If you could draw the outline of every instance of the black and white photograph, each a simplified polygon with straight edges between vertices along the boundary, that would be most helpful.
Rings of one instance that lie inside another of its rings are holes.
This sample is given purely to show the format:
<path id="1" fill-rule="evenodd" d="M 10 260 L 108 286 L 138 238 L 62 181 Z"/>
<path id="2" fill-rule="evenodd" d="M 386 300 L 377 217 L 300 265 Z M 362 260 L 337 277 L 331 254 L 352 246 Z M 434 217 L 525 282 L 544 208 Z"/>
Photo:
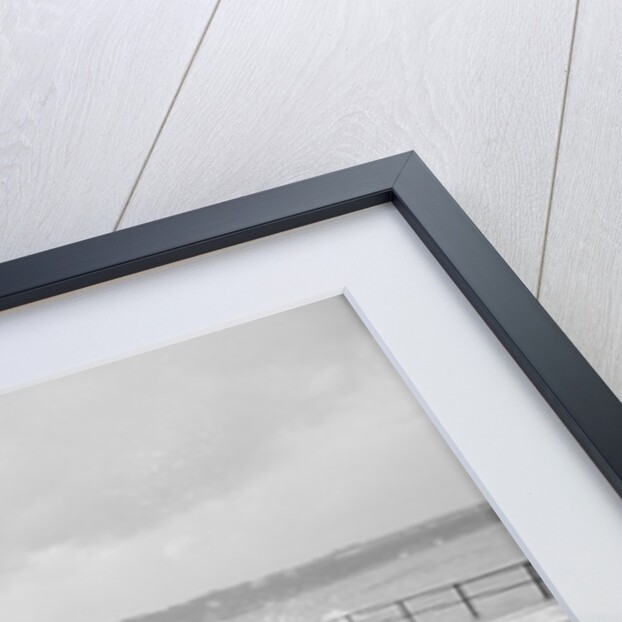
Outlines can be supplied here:
<path id="1" fill-rule="evenodd" d="M 12 622 L 454 622 L 482 620 L 510 622 L 567 622 L 549 591 L 345 298 L 338 296 L 9 393 L 0 397 L 0 618 Z"/>

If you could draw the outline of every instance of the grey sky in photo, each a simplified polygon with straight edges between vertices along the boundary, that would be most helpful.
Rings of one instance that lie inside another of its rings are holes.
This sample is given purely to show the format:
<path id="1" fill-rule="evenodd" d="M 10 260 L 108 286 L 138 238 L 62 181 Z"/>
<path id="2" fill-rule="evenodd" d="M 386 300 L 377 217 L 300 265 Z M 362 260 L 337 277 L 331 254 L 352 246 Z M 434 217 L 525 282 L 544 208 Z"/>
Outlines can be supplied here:
<path id="1" fill-rule="evenodd" d="M 355 541 L 363 541 L 483 500 L 345 299 L 337 297 L 76 374 L 0 397 L 0 613 L 10 622 L 108 622 L 175 604 L 210 591 L 304 562 Z"/>

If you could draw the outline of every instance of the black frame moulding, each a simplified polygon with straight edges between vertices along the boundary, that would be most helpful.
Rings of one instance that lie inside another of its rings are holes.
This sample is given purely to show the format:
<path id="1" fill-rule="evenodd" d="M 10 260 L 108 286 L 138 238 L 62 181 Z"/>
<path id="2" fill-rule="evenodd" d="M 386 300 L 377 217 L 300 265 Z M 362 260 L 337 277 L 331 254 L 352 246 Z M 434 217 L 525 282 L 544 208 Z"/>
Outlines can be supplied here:
<path id="1" fill-rule="evenodd" d="M 621 497 L 622 493 L 622 404 L 417 155 L 411 151 L 361 165 L 49 250 L 0 264 L 0 311 L 105 281 L 386 202 L 392 202 L 518 364 Z"/>

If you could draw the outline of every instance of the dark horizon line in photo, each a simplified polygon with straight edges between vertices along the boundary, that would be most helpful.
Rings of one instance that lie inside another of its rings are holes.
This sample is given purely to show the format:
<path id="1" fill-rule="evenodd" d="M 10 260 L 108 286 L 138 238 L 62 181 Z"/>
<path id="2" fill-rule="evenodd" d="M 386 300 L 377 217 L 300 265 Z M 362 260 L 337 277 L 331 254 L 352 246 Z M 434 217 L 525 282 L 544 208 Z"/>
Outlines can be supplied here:
<path id="1" fill-rule="evenodd" d="M 302 591 L 307 592 L 333 584 L 380 564 L 387 563 L 401 555 L 412 555 L 500 521 L 488 503 L 481 502 L 467 508 L 445 514 L 363 542 L 353 542 L 295 566 L 290 567 L 223 588 L 215 589 L 182 603 L 175 604 L 168 608 L 136 615 L 109 622 L 175 622 L 182 619 L 186 622 L 214 622 L 218 620 L 225 620 L 249 613 L 268 602 L 283 601 L 295 596 Z M 218 617 L 209 617 L 210 610 Z"/>

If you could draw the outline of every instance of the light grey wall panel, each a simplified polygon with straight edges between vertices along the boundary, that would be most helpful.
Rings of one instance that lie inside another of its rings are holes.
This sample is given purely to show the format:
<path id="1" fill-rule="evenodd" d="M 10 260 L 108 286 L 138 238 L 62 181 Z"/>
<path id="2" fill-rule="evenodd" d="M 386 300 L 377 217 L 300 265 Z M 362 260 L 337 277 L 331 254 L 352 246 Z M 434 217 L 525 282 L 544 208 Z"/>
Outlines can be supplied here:
<path id="1" fill-rule="evenodd" d="M 581 2 L 568 88 L 568 94 L 542 278 L 541 299 L 547 309 L 617 394 L 622 399 L 622 55 L 622 3 L 612 0 L 602 0 L 598 2 Z"/>
<path id="2" fill-rule="evenodd" d="M 223 0 L 121 223 L 123 227 L 413 148 L 419 153 L 530 287 L 537 278 L 574 12 L 574 0 L 488 0 L 454 1 L 370 0 L 260 1 Z"/>
<path id="3" fill-rule="evenodd" d="M 185 0 L 179 3 L 162 0 L 125 0 L 121 2 L 94 0 L 5 0 L 0 3 L 0 261 L 109 231 L 113 229 L 211 14 L 215 0 Z"/>

